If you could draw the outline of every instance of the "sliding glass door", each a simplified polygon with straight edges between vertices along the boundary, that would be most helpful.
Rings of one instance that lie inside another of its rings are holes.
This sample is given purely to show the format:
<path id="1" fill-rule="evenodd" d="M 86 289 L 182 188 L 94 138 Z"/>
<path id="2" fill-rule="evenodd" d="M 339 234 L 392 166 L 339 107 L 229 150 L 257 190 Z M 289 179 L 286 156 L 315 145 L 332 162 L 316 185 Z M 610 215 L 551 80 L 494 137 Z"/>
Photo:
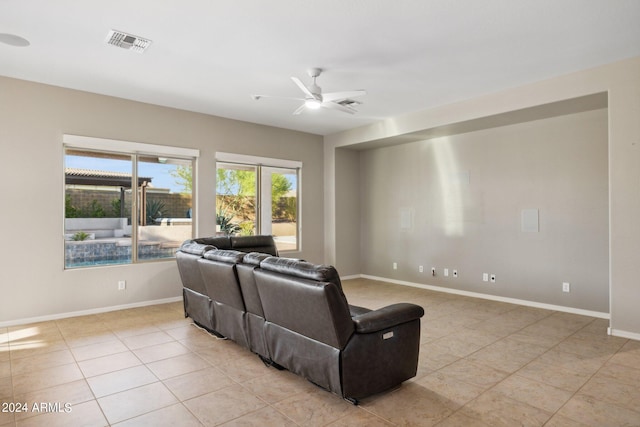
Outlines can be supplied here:
<path id="1" fill-rule="evenodd" d="M 279 251 L 294 251 L 298 249 L 298 191 L 299 169 L 247 164 L 227 163 L 217 162 L 216 213 L 218 233 L 222 235 L 249 235 L 256 234 L 273 235 Z"/>

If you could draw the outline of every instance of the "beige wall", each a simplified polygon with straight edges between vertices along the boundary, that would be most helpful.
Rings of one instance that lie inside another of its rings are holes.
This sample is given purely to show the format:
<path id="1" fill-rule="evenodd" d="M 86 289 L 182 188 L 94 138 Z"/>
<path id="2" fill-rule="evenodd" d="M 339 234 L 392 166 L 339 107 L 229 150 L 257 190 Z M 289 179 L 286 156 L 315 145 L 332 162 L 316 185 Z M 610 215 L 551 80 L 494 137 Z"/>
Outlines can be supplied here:
<path id="1" fill-rule="evenodd" d="M 325 257 L 327 262 L 335 262 L 336 253 L 335 248 L 341 246 L 341 237 L 336 232 L 335 222 L 345 220 L 336 216 L 336 188 L 343 185 L 336 180 L 335 161 L 337 148 L 357 148 L 382 140 L 387 140 L 420 131 L 447 130 L 462 122 L 495 116 L 515 111 L 599 93 L 608 93 L 608 131 L 609 239 L 609 297 L 610 329 L 613 334 L 640 339 L 640 315 L 636 305 L 640 298 L 640 228 L 638 219 L 640 215 L 640 57 L 627 60 L 547 80 L 454 104 L 386 119 L 375 124 L 325 137 Z M 555 302 L 562 305 L 562 299 Z M 599 306 L 607 304 L 602 301 Z"/>
<path id="2" fill-rule="evenodd" d="M 336 216 L 341 219 L 336 222 L 336 234 L 341 237 L 341 244 L 336 249 L 335 265 L 342 276 L 358 275 L 363 272 L 360 262 L 363 252 L 361 248 L 361 237 L 360 233 L 361 227 L 360 219 L 362 214 L 360 207 L 360 157 L 359 152 L 347 149 L 337 149 L 336 154 L 336 181 L 340 183 L 336 190 Z"/>
<path id="3" fill-rule="evenodd" d="M 360 199 L 362 240 L 361 273 L 386 278 L 606 313 L 609 309 L 608 260 L 607 110 L 603 109 L 429 140 L 361 151 Z M 522 231 L 521 216 L 525 209 L 537 209 L 539 213 L 539 232 Z M 482 282 L 483 273 L 496 274 L 496 283 Z M 571 282 L 571 293 L 562 293 L 562 282 Z M 431 267 L 438 269 L 435 278 L 430 275 Z M 449 277 L 444 277 L 444 268 L 449 268 Z M 392 270 L 393 261 L 399 268 Z M 421 264 L 425 272 L 418 272 Z M 454 268 L 459 277 L 453 277 Z"/>
<path id="4" fill-rule="evenodd" d="M 197 198 L 196 202 L 198 235 L 212 235 L 215 229 L 215 152 L 220 151 L 302 161 L 302 252 L 291 255 L 319 262 L 323 256 L 323 200 L 316 195 L 322 194 L 322 138 L 314 135 L 274 128 L 55 87 L 0 77 L 0 147 L 3 163 L 0 173 L 3 204 L 20 207 L 9 211 L 2 209 L 0 219 L 2 268 L 0 272 L 0 324 L 27 319 L 136 303 L 181 296 L 181 287 L 175 261 L 63 271 L 63 162 L 62 135 L 69 134 L 199 149 L 201 154 L 197 170 Z M 117 291 L 117 280 L 127 280 L 127 291 Z"/>

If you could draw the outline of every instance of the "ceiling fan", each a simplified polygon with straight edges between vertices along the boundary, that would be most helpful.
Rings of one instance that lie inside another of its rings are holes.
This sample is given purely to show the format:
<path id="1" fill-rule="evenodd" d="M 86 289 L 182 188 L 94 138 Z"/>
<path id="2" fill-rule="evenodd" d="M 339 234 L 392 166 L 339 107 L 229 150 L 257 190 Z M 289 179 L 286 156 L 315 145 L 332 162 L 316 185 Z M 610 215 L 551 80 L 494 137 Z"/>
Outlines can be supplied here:
<path id="1" fill-rule="evenodd" d="M 306 109 L 315 109 L 324 108 L 338 110 L 350 114 L 354 114 L 358 111 L 352 106 L 361 104 L 351 99 L 360 96 L 366 95 L 366 90 L 358 90 L 334 92 L 323 93 L 321 88 L 316 83 L 316 79 L 322 73 L 322 69 L 318 68 L 312 68 L 307 71 L 309 76 L 313 79 L 313 83 L 307 87 L 298 77 L 291 77 L 292 81 L 297 85 L 304 94 L 304 98 L 283 97 L 267 95 L 252 95 L 253 100 L 257 100 L 268 97 L 272 98 L 291 99 L 304 101 L 302 105 L 293 112 L 294 116 L 301 113 Z"/>

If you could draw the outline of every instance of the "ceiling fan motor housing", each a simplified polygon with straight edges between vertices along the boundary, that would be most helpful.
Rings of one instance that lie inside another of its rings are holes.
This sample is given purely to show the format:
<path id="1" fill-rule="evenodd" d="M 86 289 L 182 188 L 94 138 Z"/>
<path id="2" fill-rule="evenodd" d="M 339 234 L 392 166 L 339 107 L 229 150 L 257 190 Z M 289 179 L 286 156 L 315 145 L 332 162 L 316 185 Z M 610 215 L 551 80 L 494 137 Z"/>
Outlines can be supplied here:
<path id="1" fill-rule="evenodd" d="M 313 78 L 319 77 L 323 69 L 319 68 L 311 68 L 307 70 L 308 75 Z"/>

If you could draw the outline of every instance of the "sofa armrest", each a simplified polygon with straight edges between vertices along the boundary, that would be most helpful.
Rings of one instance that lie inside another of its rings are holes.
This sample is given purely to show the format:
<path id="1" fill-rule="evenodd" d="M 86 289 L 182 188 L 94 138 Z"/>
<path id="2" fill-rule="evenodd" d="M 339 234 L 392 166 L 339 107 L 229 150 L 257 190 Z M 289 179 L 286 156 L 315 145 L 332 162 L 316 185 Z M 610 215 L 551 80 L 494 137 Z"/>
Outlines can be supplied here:
<path id="1" fill-rule="evenodd" d="M 349 304 L 349 308 L 350 314 L 352 318 L 363 314 L 371 312 L 373 310 L 359 306 Z"/>
<path id="2" fill-rule="evenodd" d="M 424 309 L 420 306 L 409 303 L 397 303 L 353 317 L 354 324 L 356 329 L 356 333 L 370 333 L 375 332 L 417 319 L 421 318 L 424 314 Z"/>

